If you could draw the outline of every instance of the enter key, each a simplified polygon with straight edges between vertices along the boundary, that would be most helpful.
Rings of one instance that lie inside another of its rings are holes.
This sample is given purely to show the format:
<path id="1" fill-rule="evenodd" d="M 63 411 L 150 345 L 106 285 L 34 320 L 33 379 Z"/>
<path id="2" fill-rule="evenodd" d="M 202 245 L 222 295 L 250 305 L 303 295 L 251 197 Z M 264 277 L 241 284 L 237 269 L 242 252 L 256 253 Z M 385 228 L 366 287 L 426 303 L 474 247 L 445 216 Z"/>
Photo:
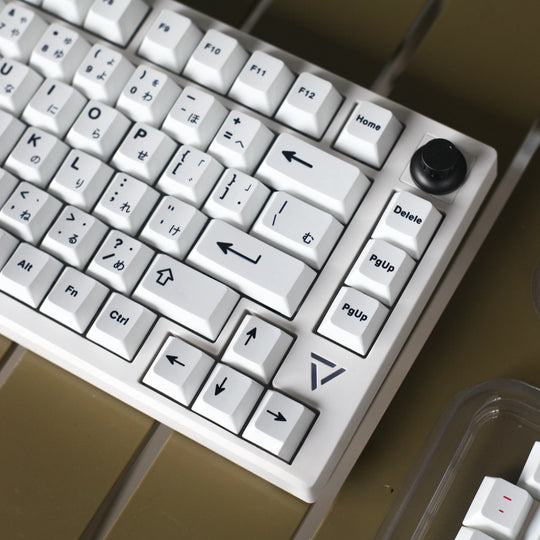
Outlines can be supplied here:
<path id="1" fill-rule="evenodd" d="M 220 220 L 212 220 L 188 257 L 188 262 L 259 302 L 287 316 L 292 316 L 307 292 L 316 275 L 314 271 L 302 262 Z"/>

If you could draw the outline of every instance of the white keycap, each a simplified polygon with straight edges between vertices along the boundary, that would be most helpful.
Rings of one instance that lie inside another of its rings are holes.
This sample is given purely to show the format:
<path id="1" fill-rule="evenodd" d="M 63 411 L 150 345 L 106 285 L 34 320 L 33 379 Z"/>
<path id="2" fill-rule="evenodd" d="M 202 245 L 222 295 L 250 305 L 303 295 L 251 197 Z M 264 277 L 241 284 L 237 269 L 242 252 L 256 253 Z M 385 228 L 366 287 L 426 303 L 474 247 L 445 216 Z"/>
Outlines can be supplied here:
<path id="1" fill-rule="evenodd" d="M 315 138 L 321 137 L 340 106 L 342 100 L 341 96 L 331 83 L 311 73 L 301 73 L 296 80 L 276 114 L 276 119 L 302 132 Z"/>
<path id="2" fill-rule="evenodd" d="M 540 500 L 540 441 L 536 441 L 531 450 L 517 483 L 521 487 L 525 489 L 536 499 Z"/>
<path id="3" fill-rule="evenodd" d="M 225 94 L 244 65 L 248 58 L 248 54 L 241 46 L 237 40 L 214 29 L 210 29 L 206 33 L 188 61 L 183 74 L 187 77 L 218 92 Z"/>
<path id="4" fill-rule="evenodd" d="M 268 185 L 277 190 L 284 190 L 330 213 L 344 223 L 348 222 L 371 183 L 360 170 L 360 169 L 289 134 L 281 134 L 277 139 L 257 171 L 256 176 L 264 180 Z"/>
<path id="5" fill-rule="evenodd" d="M 61 18 L 78 26 L 81 26 L 93 1 L 94 0 L 43 0 L 42 6 L 44 10 L 56 15 Z"/>
<path id="6" fill-rule="evenodd" d="M 141 381 L 146 385 L 174 400 L 186 406 L 190 404 L 214 364 L 214 360 L 205 353 L 175 336 L 170 336 L 161 349 Z"/>
<path id="7" fill-rule="evenodd" d="M 320 269 L 334 247 L 343 230 L 343 226 L 331 215 L 284 192 L 279 191 L 273 193 L 263 211 L 255 223 L 251 232 L 256 236 L 302 260 L 316 269 Z"/>
<path id="8" fill-rule="evenodd" d="M 5 228 L 22 239 L 29 242 L 36 243 L 41 239 L 53 221 L 60 210 L 62 204 L 57 199 L 33 185 L 26 182 L 21 182 L 6 202 L 0 211 L 0 224 Z"/>
<path id="9" fill-rule="evenodd" d="M 67 135 L 66 140 L 71 146 L 78 148 L 95 156 L 107 162 L 129 129 L 131 124 L 127 118 L 121 113 L 115 109 L 92 99 L 85 107 L 71 128 Z"/>
<path id="10" fill-rule="evenodd" d="M 149 8 L 143 0 L 95 0 L 88 12 L 84 24 L 84 28 L 101 36 L 119 45 L 126 45 L 144 18 Z"/>
<path id="11" fill-rule="evenodd" d="M 35 45 L 47 28 L 47 23 L 38 15 L 32 10 L 13 2 L 9 2 L 2 10 L 0 14 L 0 54 L 6 57 L 11 58 L 25 62 L 29 59 L 31 53 Z"/>
<path id="12" fill-rule="evenodd" d="M 321 334 L 346 347 L 362 355 L 366 355 L 385 320 L 389 310 L 378 301 L 357 290 L 343 286 L 329 308 L 318 330 Z"/>
<path id="13" fill-rule="evenodd" d="M 524 536 L 523 535 L 523 540 L 538 540 L 540 537 L 540 507 L 537 507 L 531 520 L 527 526 Z"/>
<path id="14" fill-rule="evenodd" d="M 392 306 L 406 283 L 414 268 L 415 262 L 406 252 L 382 240 L 370 239 L 366 245 L 347 277 L 345 283 L 377 299 L 388 306 Z"/>
<path id="15" fill-rule="evenodd" d="M 274 138 L 274 134 L 261 122 L 253 117 L 234 109 L 229 114 L 209 147 L 208 152 L 218 158 L 225 166 L 239 169 L 249 174 L 253 173 Z"/>
<path id="16" fill-rule="evenodd" d="M 243 230 L 247 230 L 252 224 L 270 194 L 270 190 L 266 186 L 256 179 L 235 169 L 227 169 L 218 182 L 204 205 L 204 212 L 212 217 L 222 219 L 229 222 Z"/>
<path id="17" fill-rule="evenodd" d="M 34 126 L 39 127 L 61 138 L 63 138 L 78 116 L 86 104 L 86 100 L 76 89 L 64 83 L 50 79 L 46 79 L 34 95 L 23 112 L 22 119 Z"/>
<path id="18" fill-rule="evenodd" d="M 189 57 L 199 43 L 203 34 L 189 18 L 170 10 L 164 9 L 159 13 L 142 42 L 137 54 L 176 73 L 180 73 L 184 67 Z"/>
<path id="19" fill-rule="evenodd" d="M 487 534 L 502 540 L 511 540 L 516 538 L 521 529 L 533 503 L 532 497 L 523 489 L 501 478 L 485 477 L 482 482 L 471 504 L 463 521 L 463 525 L 481 530 Z"/>
<path id="20" fill-rule="evenodd" d="M 122 173 L 117 173 L 96 205 L 94 212 L 100 218 L 113 227 L 132 234 L 137 233 L 157 202 L 159 193 L 145 183 Z"/>
<path id="21" fill-rule="evenodd" d="M 235 288 L 265 305 L 287 316 L 293 315 L 315 277 L 315 272 L 303 263 L 247 234 L 227 223 L 219 220 L 212 220 L 187 258 L 189 262 L 200 269 Z M 281 272 L 275 272 L 278 267 Z"/>
<path id="22" fill-rule="evenodd" d="M 6 171 L 0 168 L 0 208 L 10 196 L 14 190 L 18 183 L 18 180 L 12 175 Z"/>
<path id="23" fill-rule="evenodd" d="M 97 200 L 109 182 L 113 174 L 113 169 L 98 159 L 79 150 L 71 150 L 66 159 L 59 169 L 49 185 L 48 190 L 66 202 L 88 211 L 94 206 Z"/>
<path id="24" fill-rule="evenodd" d="M 164 196 L 141 232 L 141 238 L 147 243 L 159 250 L 180 259 L 184 258 L 206 224 L 207 218 L 202 212 L 185 202 L 170 196 Z"/>
<path id="25" fill-rule="evenodd" d="M 259 397 L 262 393 L 263 387 L 255 381 L 226 365 L 218 364 L 213 371 L 194 403 L 193 410 L 234 433 L 239 433 L 256 404 Z"/>
<path id="26" fill-rule="evenodd" d="M 19 245 L 0 273 L 0 289 L 8 293 L 23 302 L 33 307 L 37 307 L 52 285 L 62 268 L 62 264 L 54 258 L 31 245 L 23 243 Z"/>
<path id="27" fill-rule="evenodd" d="M 402 129 L 402 125 L 390 111 L 370 102 L 365 101 L 357 104 L 351 115 L 336 140 L 335 147 L 341 151 L 364 162 L 373 167 L 380 168 L 383 164 L 396 141 Z"/>
<path id="28" fill-rule="evenodd" d="M 18 240 L 8 232 L 0 228 L 0 268 L 4 267 L 3 266 L 8 260 L 18 244 Z"/>
<path id="29" fill-rule="evenodd" d="M 395 193 L 380 219 L 373 233 L 373 237 L 385 240 L 400 247 L 409 253 L 413 258 L 417 259 L 421 257 L 432 237 L 442 217 L 439 211 L 428 201 L 406 191 Z"/>
<path id="30" fill-rule="evenodd" d="M 96 250 L 109 229 L 93 216 L 73 206 L 66 206 L 62 211 L 53 225 L 43 239 L 42 248 L 64 262 L 79 269 L 85 267 L 90 258 Z"/>
<path id="31" fill-rule="evenodd" d="M 261 401 L 251 420 L 246 427 L 242 436 L 275 455 L 286 461 L 290 461 L 293 457 L 315 418 L 315 413 L 310 409 L 288 397 L 272 390 L 268 390 Z"/>
<path id="32" fill-rule="evenodd" d="M 192 86 L 186 86 L 165 119 L 162 129 L 176 140 L 182 143 L 192 145 L 205 151 L 229 112 L 214 96 Z"/>
<path id="33" fill-rule="evenodd" d="M 80 92 L 90 99 L 98 100 L 108 105 L 114 105 L 127 82 L 136 68 L 119 52 L 102 44 L 95 44 L 89 51 L 74 75 L 73 84 Z"/>
<path id="34" fill-rule="evenodd" d="M 189 145 L 183 145 L 179 149 L 158 181 L 157 186 L 161 191 L 177 197 L 198 207 L 202 205 L 223 171 L 224 167 L 213 157 Z"/>
<path id="35" fill-rule="evenodd" d="M 294 78 L 293 74 L 282 61 L 261 51 L 255 51 L 249 59 L 233 84 L 229 93 L 230 97 L 249 107 L 269 116 L 273 115 L 292 85 Z"/>
<path id="36" fill-rule="evenodd" d="M 41 305 L 40 311 L 72 329 L 80 333 L 85 332 L 88 326 L 105 300 L 108 290 L 105 286 L 88 276 L 73 268 L 67 267 L 63 272 Z"/>
<path id="37" fill-rule="evenodd" d="M 481 531 L 473 529 L 466 527 L 461 527 L 456 536 L 454 540 L 494 540 L 492 536 L 487 535 Z"/>
<path id="38" fill-rule="evenodd" d="M 29 67 L 14 60 L 8 59 L 4 59 L 0 65 L 0 107 L 5 110 L 19 116 L 31 98 L 40 86 L 43 80 L 39 74 Z"/>
<path id="39" fill-rule="evenodd" d="M 258 317 L 251 315 L 246 315 L 233 337 L 223 356 L 224 362 L 265 383 L 269 383 L 279 365 L 283 359 L 293 340 L 292 336 Z"/>
<path id="40" fill-rule="evenodd" d="M 88 266 L 88 273 L 116 290 L 129 295 L 147 267 L 154 254 L 150 248 L 137 240 L 119 231 L 109 231 L 105 240 Z"/>
<path id="41" fill-rule="evenodd" d="M 130 131 L 114 155 L 111 162 L 114 167 L 132 175 L 152 185 L 170 160 L 178 146 L 169 136 L 148 124 L 137 123 L 132 126 Z"/>
<path id="42" fill-rule="evenodd" d="M 134 121 L 145 122 L 155 126 L 161 125 L 181 92 L 181 88 L 169 77 L 160 71 L 145 65 L 140 65 L 135 71 L 128 81 L 120 95 L 116 107 Z"/>
<path id="43" fill-rule="evenodd" d="M 75 72 L 86 55 L 90 48 L 90 44 L 78 33 L 58 23 L 53 23 L 48 28 L 34 48 L 30 57 L 30 63 L 34 68 L 45 76 L 63 81 L 69 83 L 73 78 Z"/>
<path id="44" fill-rule="evenodd" d="M 4 111 L 0 111 L 0 139 L 3 143 L 0 147 L 0 164 L 4 162 L 6 158 L 11 152 L 25 130 L 25 124 L 18 119 Z"/>
<path id="45" fill-rule="evenodd" d="M 16 175 L 37 185 L 43 187 L 47 185 L 60 166 L 69 151 L 69 147 L 62 141 L 56 137 L 38 128 L 29 127 L 6 160 L 5 167 Z"/>
<path id="46" fill-rule="evenodd" d="M 237 293 L 221 283 L 166 255 L 158 254 L 134 292 L 133 297 L 167 317 L 184 326 L 212 340 L 216 339 L 239 299 Z"/>
<path id="47" fill-rule="evenodd" d="M 113 293 L 108 300 L 88 332 L 87 337 L 105 348 L 129 361 L 133 359 L 137 351 L 149 332 L 156 318 L 151 311 L 131 300 L 117 293 Z"/>

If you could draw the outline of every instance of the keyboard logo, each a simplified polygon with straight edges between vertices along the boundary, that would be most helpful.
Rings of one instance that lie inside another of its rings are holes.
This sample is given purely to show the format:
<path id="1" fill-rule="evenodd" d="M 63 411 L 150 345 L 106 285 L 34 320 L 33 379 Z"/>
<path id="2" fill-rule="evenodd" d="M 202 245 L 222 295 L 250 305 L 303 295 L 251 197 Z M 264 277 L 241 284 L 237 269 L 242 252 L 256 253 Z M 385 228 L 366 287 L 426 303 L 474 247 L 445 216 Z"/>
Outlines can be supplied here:
<path id="1" fill-rule="evenodd" d="M 337 366 L 335 363 L 317 354 L 312 352 L 310 357 L 317 362 L 311 362 L 311 390 L 314 391 L 320 386 L 322 386 L 327 383 L 334 379 L 346 371 L 344 368 L 337 368 Z M 331 368 L 336 368 L 328 374 L 324 376 L 319 379 L 319 373 L 318 373 L 320 363 Z"/>

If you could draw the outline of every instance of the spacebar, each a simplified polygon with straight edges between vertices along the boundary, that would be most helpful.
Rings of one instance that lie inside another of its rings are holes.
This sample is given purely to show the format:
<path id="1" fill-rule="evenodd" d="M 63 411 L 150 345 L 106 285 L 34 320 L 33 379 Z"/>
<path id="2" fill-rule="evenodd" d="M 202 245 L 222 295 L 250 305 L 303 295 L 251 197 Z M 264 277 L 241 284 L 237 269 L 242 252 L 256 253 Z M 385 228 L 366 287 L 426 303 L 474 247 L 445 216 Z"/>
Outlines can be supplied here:
<path id="1" fill-rule="evenodd" d="M 212 220 L 187 258 L 189 263 L 265 305 L 287 316 L 292 316 L 307 292 L 316 275 L 314 271 L 302 262 L 220 220 Z"/>

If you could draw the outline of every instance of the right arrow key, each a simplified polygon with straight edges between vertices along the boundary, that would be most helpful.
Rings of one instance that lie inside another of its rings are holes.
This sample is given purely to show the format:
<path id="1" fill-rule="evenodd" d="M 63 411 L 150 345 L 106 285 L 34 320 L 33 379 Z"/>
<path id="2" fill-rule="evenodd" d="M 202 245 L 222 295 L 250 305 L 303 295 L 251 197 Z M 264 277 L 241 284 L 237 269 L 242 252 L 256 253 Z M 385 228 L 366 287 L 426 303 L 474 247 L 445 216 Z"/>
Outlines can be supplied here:
<path id="1" fill-rule="evenodd" d="M 316 417 L 315 412 L 296 401 L 278 392 L 268 390 L 244 431 L 243 437 L 286 461 L 291 461 Z"/>

